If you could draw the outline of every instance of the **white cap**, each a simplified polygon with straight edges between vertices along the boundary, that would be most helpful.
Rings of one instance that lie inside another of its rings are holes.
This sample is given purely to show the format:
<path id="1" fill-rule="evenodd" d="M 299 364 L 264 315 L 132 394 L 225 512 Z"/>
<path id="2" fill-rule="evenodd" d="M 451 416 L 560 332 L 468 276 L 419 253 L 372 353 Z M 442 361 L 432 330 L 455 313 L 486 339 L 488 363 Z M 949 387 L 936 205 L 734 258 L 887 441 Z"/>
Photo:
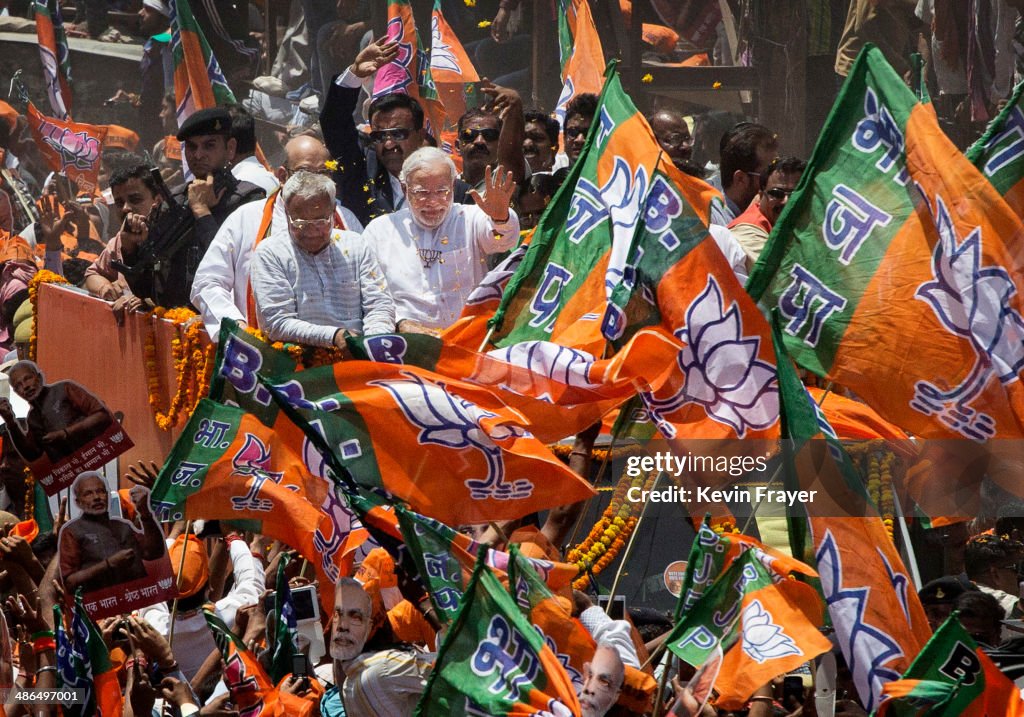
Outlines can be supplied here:
<path id="1" fill-rule="evenodd" d="M 150 8 L 163 15 L 164 16 L 169 18 L 171 14 L 170 8 L 168 4 L 165 0 L 143 0 L 143 6 Z"/>

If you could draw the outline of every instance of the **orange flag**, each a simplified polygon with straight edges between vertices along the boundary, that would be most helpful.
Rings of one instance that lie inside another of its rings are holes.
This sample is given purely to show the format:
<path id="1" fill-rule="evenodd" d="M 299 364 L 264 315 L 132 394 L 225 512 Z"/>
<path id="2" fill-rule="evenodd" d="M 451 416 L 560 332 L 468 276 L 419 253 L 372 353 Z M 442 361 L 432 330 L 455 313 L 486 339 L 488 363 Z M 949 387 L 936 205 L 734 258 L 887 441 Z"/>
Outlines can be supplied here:
<path id="1" fill-rule="evenodd" d="M 67 175 L 82 193 L 92 194 L 97 188 L 102 147 L 107 133 L 107 127 L 73 122 L 45 116 L 33 104 L 28 103 L 27 114 L 34 141 L 52 171 Z"/>

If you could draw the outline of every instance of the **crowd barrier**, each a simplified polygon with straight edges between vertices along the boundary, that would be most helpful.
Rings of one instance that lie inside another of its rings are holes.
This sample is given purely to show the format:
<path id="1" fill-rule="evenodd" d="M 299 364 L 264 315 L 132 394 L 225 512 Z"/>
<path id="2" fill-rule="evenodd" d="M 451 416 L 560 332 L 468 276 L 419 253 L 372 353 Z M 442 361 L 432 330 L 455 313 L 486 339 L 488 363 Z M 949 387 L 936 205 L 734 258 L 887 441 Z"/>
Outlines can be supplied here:
<path id="1" fill-rule="evenodd" d="M 126 313 L 122 326 L 118 323 L 108 303 L 77 290 L 54 284 L 40 284 L 36 314 L 37 362 L 44 372 L 47 383 L 67 379 L 78 382 L 103 400 L 112 411 L 123 415 L 122 424 L 135 446 L 121 457 L 119 476 L 129 463 L 139 460 L 152 460 L 161 466 L 188 417 L 183 411 L 175 427 L 168 431 L 159 428 L 150 404 L 145 351 L 147 337 L 154 331 L 157 370 L 160 377 L 160 407 L 166 408 L 175 389 L 176 374 L 171 356 L 171 343 L 178 331 L 172 322 L 140 313 Z M 202 340 L 205 346 L 210 341 L 203 331 Z"/>

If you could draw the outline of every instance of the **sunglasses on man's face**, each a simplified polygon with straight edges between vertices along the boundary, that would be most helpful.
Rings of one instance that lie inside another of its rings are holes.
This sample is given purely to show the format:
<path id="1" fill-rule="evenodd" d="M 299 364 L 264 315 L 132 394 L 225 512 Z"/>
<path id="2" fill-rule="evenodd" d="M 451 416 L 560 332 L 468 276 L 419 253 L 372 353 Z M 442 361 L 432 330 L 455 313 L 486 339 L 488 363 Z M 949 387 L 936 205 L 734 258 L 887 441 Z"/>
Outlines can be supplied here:
<path id="1" fill-rule="evenodd" d="M 482 136 L 486 142 L 490 142 L 498 140 L 500 133 L 498 129 L 494 128 L 480 128 L 476 129 L 465 129 L 460 132 L 460 140 L 464 143 L 469 143 L 474 141 L 478 136 Z"/>
<path id="2" fill-rule="evenodd" d="M 390 140 L 394 142 L 400 142 L 408 139 L 411 133 L 411 129 L 401 128 L 393 128 L 391 129 L 377 130 L 371 131 L 369 135 L 370 139 L 373 143 L 380 144 L 384 143 Z"/>
<path id="3" fill-rule="evenodd" d="M 765 191 L 766 195 L 771 199 L 775 201 L 781 201 L 791 196 L 794 190 L 790 189 L 777 188 L 772 188 Z"/>

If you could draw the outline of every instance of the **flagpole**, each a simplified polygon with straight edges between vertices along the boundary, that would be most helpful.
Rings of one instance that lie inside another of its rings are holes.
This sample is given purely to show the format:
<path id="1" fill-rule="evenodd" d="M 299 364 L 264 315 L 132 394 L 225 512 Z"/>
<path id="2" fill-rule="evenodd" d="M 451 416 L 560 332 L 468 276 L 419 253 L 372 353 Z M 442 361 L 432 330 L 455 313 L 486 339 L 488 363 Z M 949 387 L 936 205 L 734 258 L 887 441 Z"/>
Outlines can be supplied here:
<path id="1" fill-rule="evenodd" d="M 478 353 L 483 352 L 489 343 L 494 331 L 494 327 L 492 325 L 489 329 L 477 351 Z"/>
<path id="2" fill-rule="evenodd" d="M 668 663 L 664 666 L 662 675 L 654 695 L 654 709 L 651 717 L 659 717 L 661 714 L 663 702 L 662 696 L 669 678 L 669 674 L 671 670 L 673 654 L 669 653 Z"/>
<path id="3" fill-rule="evenodd" d="M 895 516 L 900 527 L 900 533 L 905 551 L 905 562 L 910 572 L 916 590 L 920 590 L 922 586 L 920 574 L 917 563 L 915 550 L 911 541 L 908 528 L 903 510 L 897 493 L 894 489 L 893 494 L 893 503 Z"/>
<path id="4" fill-rule="evenodd" d="M 176 592 L 180 592 L 184 565 L 187 554 L 187 541 L 192 525 L 192 520 L 186 521 L 183 534 L 184 536 L 183 547 L 179 562 L 176 583 Z M 175 619 L 179 601 L 179 596 L 176 595 L 173 601 L 170 613 L 167 641 L 169 648 L 173 646 Z"/>
<path id="5" fill-rule="evenodd" d="M 639 533 L 639 529 L 651 501 L 645 501 L 632 533 L 623 553 L 622 557 L 610 590 L 608 596 L 608 601 L 606 609 L 606 614 L 610 611 L 613 599 L 623 571 L 631 552 L 635 540 Z M 651 489 L 652 491 L 656 490 L 663 473 L 659 473 Z"/>

